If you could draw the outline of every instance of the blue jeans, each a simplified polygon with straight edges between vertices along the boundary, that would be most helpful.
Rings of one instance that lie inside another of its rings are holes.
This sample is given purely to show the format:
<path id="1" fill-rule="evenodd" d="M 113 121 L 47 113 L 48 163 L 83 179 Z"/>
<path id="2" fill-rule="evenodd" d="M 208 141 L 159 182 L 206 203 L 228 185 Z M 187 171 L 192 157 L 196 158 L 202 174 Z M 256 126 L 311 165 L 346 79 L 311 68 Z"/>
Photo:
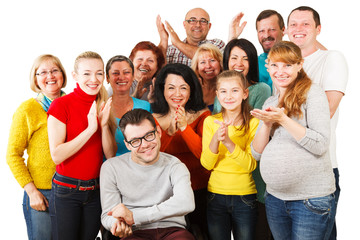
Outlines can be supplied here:
<path id="1" fill-rule="evenodd" d="M 257 207 L 256 194 L 244 195 L 222 195 L 209 192 L 208 194 L 207 213 L 209 236 L 211 240 L 231 240 L 231 231 L 233 231 L 234 240 L 240 240 L 253 239 L 255 234 L 256 216 Z"/>
<path id="2" fill-rule="evenodd" d="M 334 221 L 334 216 L 335 198 L 333 194 L 323 197 L 313 198 L 304 200 L 290 201 L 286 201 L 279 199 L 268 193 L 267 192 L 265 199 L 266 210 L 268 222 L 273 235 L 274 239 L 279 240 L 297 240 L 299 239 L 323 240 L 328 229 Z"/>
<path id="3" fill-rule="evenodd" d="M 335 196 L 335 212 L 334 217 L 335 219 L 336 210 L 337 210 L 337 206 L 340 194 L 341 188 L 340 190 L 339 179 L 339 173 L 338 168 L 334 168 L 333 170 L 335 178 L 336 190 L 334 194 Z M 337 234 L 336 223 L 334 218 L 334 223 L 333 226 L 331 226 L 327 234 L 326 235 L 325 239 L 334 240 L 338 239 L 337 238 Z"/>
<path id="4" fill-rule="evenodd" d="M 99 189 L 84 191 L 80 191 L 78 187 L 86 187 L 93 186 L 96 180 L 84 181 L 63 176 L 55 173 L 54 177 L 57 181 L 78 186 L 75 188 L 68 187 L 52 183 L 52 191 L 50 205 L 50 212 L 53 235 L 52 234 L 54 240 L 86 240 L 95 239 L 99 231 L 101 223 L 100 222 L 101 209 L 100 198 L 100 193 Z"/>
<path id="5" fill-rule="evenodd" d="M 25 191 L 24 190 L 23 207 L 23 211 L 27 227 L 27 232 L 29 240 L 50 240 L 51 238 L 51 229 L 50 216 L 48 210 L 44 211 L 37 211 L 30 207 L 30 201 L 29 197 Z M 48 202 L 50 198 L 51 190 L 46 190 L 38 189 L 48 200 Z"/>

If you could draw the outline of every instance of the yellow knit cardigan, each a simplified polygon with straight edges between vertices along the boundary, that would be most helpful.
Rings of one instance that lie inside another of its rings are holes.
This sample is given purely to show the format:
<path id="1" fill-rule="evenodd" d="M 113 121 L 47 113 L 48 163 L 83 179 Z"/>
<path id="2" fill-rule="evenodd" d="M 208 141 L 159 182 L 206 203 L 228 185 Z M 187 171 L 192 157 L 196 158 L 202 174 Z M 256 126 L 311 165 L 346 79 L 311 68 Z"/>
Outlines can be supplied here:
<path id="1" fill-rule="evenodd" d="M 15 178 L 22 187 L 31 182 L 33 182 L 38 189 L 51 189 L 51 183 L 52 177 L 55 171 L 55 165 L 50 154 L 47 129 L 47 114 L 36 100 L 32 98 L 22 103 L 14 114 L 10 132 L 6 157 L 8 164 Z M 25 164 L 24 153 L 26 149 L 28 158 Z"/>

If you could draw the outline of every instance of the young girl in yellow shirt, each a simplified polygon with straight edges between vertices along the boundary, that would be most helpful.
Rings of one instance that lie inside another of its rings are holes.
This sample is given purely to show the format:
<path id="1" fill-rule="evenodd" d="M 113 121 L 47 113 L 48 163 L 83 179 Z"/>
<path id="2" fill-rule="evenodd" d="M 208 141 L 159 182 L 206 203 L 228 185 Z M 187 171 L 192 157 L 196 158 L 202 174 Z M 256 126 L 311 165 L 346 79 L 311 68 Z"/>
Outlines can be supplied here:
<path id="1" fill-rule="evenodd" d="M 208 185 L 208 194 L 207 217 L 210 239 L 231 239 L 231 231 L 233 232 L 234 240 L 243 239 L 253 239 L 256 220 L 256 190 L 255 183 L 252 177 L 252 173 L 255 169 L 257 164 L 251 153 L 250 145 L 254 137 L 259 121 L 250 115 L 250 108 L 248 104 L 248 84 L 243 74 L 235 71 L 225 71 L 218 76 L 216 93 L 222 107 L 222 111 L 215 115 L 207 117 L 204 122 L 203 137 L 202 143 L 203 149 L 201 156 L 201 163 L 206 169 L 211 170 L 211 174 Z"/>

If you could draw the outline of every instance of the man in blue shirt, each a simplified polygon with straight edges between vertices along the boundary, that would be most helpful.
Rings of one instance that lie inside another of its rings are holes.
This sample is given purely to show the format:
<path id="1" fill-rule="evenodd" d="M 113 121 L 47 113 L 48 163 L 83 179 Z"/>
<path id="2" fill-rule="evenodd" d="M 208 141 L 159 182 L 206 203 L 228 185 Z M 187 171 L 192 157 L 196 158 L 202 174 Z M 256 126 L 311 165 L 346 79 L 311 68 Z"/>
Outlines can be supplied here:
<path id="1" fill-rule="evenodd" d="M 264 53 L 260 54 L 258 58 L 259 70 L 259 82 L 264 82 L 269 85 L 273 91 L 272 81 L 268 72 L 265 66 L 267 57 L 270 50 L 277 42 L 281 41 L 284 35 L 285 25 L 282 17 L 279 13 L 274 10 L 263 10 L 258 16 L 256 20 L 256 28 L 259 42 L 264 50 Z"/>

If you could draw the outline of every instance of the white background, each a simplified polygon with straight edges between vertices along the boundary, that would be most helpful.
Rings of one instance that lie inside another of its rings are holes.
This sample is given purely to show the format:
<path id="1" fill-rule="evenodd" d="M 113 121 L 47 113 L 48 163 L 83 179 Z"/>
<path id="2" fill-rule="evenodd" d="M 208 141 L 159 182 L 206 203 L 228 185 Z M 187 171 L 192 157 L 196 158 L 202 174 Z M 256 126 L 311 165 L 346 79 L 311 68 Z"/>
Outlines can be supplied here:
<path id="1" fill-rule="evenodd" d="M 302 5 L 311 6 L 320 13 L 322 28 L 319 41 L 329 49 L 335 49 L 343 52 L 348 62 L 350 74 L 346 94 L 341 103 L 341 112 L 337 131 L 338 137 L 338 160 L 341 177 L 340 181 L 342 189 L 337 217 L 339 239 L 355 239 L 358 234 L 359 198 L 358 183 L 358 156 L 355 151 L 357 138 L 360 133 L 357 120 L 358 112 L 356 102 L 356 95 L 359 91 L 359 79 L 355 78 L 355 55 L 359 56 L 358 43 L 359 37 L 356 1 L 347 0 L 339 1 L 313 1 L 283 0 L 203 1 L 192 0 L 170 1 L 120 1 L 110 0 L 96 1 L 92 0 L 54 1 L 24 1 L 0 1 L 0 72 L 2 84 L 1 104 L 0 171 L 1 194 L 0 199 L 0 234 L 11 235 L 11 239 L 26 239 L 26 228 L 22 210 L 22 190 L 10 172 L 5 159 L 7 142 L 12 116 L 17 107 L 24 101 L 36 95 L 29 89 L 29 73 L 34 59 L 41 54 L 49 53 L 59 57 L 67 71 L 68 79 L 68 86 L 64 91 L 71 92 L 75 85 L 71 75 L 74 60 L 82 51 L 91 50 L 101 54 L 105 62 L 111 57 L 118 54 L 128 55 L 138 41 L 148 40 L 158 44 L 159 39 L 155 23 L 157 13 L 171 24 L 182 40 L 186 37 L 182 22 L 187 11 L 195 7 L 202 7 L 210 14 L 212 25 L 208 38 L 219 38 L 227 42 L 229 22 L 235 14 L 241 11 L 245 13 L 244 19 L 249 23 L 241 36 L 254 43 L 258 50 L 258 54 L 262 53 L 255 29 L 255 19 L 262 10 L 275 9 L 286 19 L 291 10 Z"/>

